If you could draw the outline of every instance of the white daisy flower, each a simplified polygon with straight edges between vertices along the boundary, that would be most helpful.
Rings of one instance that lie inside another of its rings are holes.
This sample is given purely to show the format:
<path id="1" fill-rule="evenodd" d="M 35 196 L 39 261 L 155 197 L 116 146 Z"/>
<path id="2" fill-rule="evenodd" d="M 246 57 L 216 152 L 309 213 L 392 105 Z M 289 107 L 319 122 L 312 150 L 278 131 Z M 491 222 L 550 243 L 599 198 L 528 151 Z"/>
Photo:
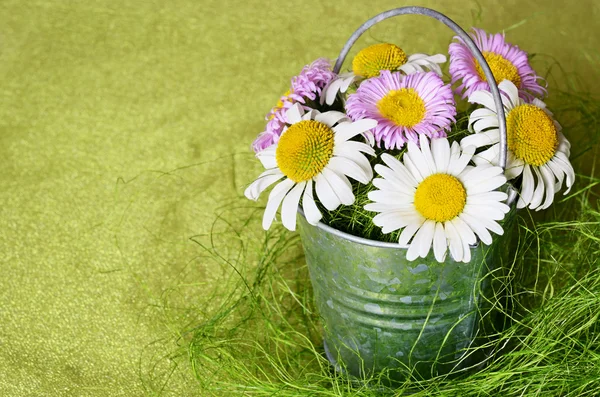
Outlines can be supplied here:
<path id="1" fill-rule="evenodd" d="M 260 194 L 274 183 L 279 182 L 272 190 L 269 196 L 262 223 L 264 229 L 269 230 L 280 204 L 282 223 L 286 228 L 293 231 L 296 226 L 296 214 L 302 197 L 302 207 L 307 220 L 311 225 L 316 225 L 322 217 L 314 199 L 313 186 L 322 205 L 328 210 L 335 210 L 340 204 L 349 205 L 353 204 L 355 199 L 348 176 L 364 184 L 369 183 L 373 176 L 372 168 L 365 154 L 374 155 L 374 149 L 367 144 L 350 139 L 375 127 L 378 122 L 368 119 L 351 122 L 344 113 L 333 111 L 322 113 L 312 109 L 307 114 L 299 104 L 294 104 L 286 113 L 287 120 L 291 125 L 283 131 L 278 142 L 261 151 L 256 155 L 266 169 L 245 191 L 245 197 L 256 201 Z"/>
<path id="2" fill-rule="evenodd" d="M 320 99 L 321 104 L 326 103 L 330 106 L 334 102 L 338 92 L 345 93 L 351 84 L 373 77 L 378 76 L 382 70 L 396 71 L 400 71 L 407 75 L 419 72 L 433 71 L 441 77 L 442 73 L 439 64 L 446 62 L 446 57 L 441 54 L 431 55 L 417 53 L 409 56 L 399 47 L 393 44 L 385 43 L 370 46 L 360 51 L 353 60 L 352 65 L 352 72 L 344 73 L 340 74 L 329 83 L 324 89 Z"/>
<path id="3" fill-rule="evenodd" d="M 502 93 L 502 101 L 506 115 L 508 152 L 506 171 L 506 176 L 510 180 L 523 175 L 517 208 L 528 207 L 533 210 L 547 209 L 553 202 L 555 192 L 559 191 L 565 181 L 567 188 L 564 194 L 568 193 L 574 182 L 575 174 L 569 160 L 570 152 L 570 144 L 561 131 L 561 127 L 553 118 L 552 114 L 541 100 L 535 98 L 530 104 L 520 98 L 518 89 L 512 82 L 505 80 L 498 85 Z M 469 102 L 485 106 L 472 112 L 469 122 L 469 129 L 477 133 L 466 137 L 461 142 L 462 146 L 490 147 L 473 157 L 476 164 L 489 163 L 498 164 L 500 136 L 497 109 L 489 91 L 477 91 L 469 96 Z"/>
<path id="4" fill-rule="evenodd" d="M 387 154 L 381 155 L 385 165 L 377 164 L 374 170 L 383 178 L 374 178 L 373 183 L 379 190 L 370 192 L 368 198 L 374 202 L 365 206 L 366 210 L 380 212 L 373 219 L 374 223 L 382 228 L 383 234 L 404 228 L 399 237 L 399 245 L 408 247 L 406 258 L 411 262 L 419 257 L 425 258 L 433 245 L 434 256 L 438 262 L 444 262 L 448 248 L 455 261 L 468 263 L 471 259 L 470 245 L 477 243 L 476 235 L 486 245 L 493 243 L 489 231 L 502 235 L 504 230 L 496 221 L 502 220 L 510 208 L 501 201 L 507 200 L 507 194 L 495 190 L 506 183 L 502 168 L 486 164 L 473 167 L 468 165 L 476 148 L 471 146 L 461 150 L 459 143 L 455 142 L 450 146 L 446 138 L 432 139 L 431 144 L 426 136 L 420 135 L 420 148 L 410 141 L 402 162 Z"/>

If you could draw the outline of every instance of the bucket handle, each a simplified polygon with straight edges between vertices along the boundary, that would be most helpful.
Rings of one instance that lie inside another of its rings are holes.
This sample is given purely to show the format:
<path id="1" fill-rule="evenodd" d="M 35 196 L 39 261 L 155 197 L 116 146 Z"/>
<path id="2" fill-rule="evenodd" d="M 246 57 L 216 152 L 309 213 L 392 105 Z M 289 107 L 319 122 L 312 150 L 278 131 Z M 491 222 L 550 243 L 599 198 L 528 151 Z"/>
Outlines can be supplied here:
<path id="1" fill-rule="evenodd" d="M 361 25 L 351 36 L 345 44 L 338 57 L 333 70 L 334 73 L 338 74 L 345 59 L 351 48 L 361 35 L 374 25 L 386 19 L 400 15 L 424 15 L 435 19 L 443 23 L 454 31 L 465 43 L 482 68 L 490 88 L 493 99 L 496 105 L 499 124 L 500 142 L 499 165 L 505 171 L 507 160 L 507 143 L 506 120 L 504 109 L 499 90 L 492 72 L 488 64 L 483 55 L 469 35 L 458 25 L 445 15 L 429 8 L 413 6 L 398 8 L 383 12 L 373 17 Z"/>

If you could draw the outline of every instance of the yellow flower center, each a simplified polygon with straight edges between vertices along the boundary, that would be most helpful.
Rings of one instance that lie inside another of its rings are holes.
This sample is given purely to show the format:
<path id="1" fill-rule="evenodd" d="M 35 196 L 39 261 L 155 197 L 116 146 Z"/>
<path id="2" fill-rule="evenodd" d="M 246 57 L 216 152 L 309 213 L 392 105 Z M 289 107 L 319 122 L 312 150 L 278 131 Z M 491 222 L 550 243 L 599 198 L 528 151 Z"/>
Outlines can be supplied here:
<path id="1" fill-rule="evenodd" d="M 466 191 L 463 185 L 456 177 L 447 174 L 439 173 L 431 175 L 423 180 L 417 187 L 414 198 L 414 205 L 419 213 L 429 220 L 440 222 L 451 220 L 461 213 L 466 203 Z"/>
<path id="2" fill-rule="evenodd" d="M 277 104 L 272 110 L 274 112 L 284 107 L 284 103 L 280 97 Z M 284 93 L 282 97 L 288 97 L 292 92 L 291 88 Z M 269 120 L 272 120 L 275 116 L 275 114 L 271 114 L 269 118 Z M 293 102 L 293 100 L 291 99 L 285 99 L 288 101 Z"/>
<path id="3" fill-rule="evenodd" d="M 496 83 L 499 83 L 504 80 L 509 80 L 514 83 L 517 88 L 519 88 L 521 84 L 521 79 L 517 69 L 512 63 L 500 55 L 492 52 L 484 51 L 483 55 L 489 66 L 494 76 Z M 482 68 L 478 61 L 475 59 L 475 66 L 478 74 L 483 81 L 487 81 Z"/>
<path id="4" fill-rule="evenodd" d="M 399 47 L 393 44 L 384 43 L 372 45 L 360 51 L 353 60 L 352 65 L 354 74 L 360 76 L 367 78 L 378 76 L 381 70 L 387 70 L 394 71 L 407 62 L 407 57 L 405 52 Z"/>
<path id="5" fill-rule="evenodd" d="M 377 107 L 382 116 L 392 121 L 399 126 L 412 127 L 422 121 L 425 115 L 426 111 L 425 103 L 413 88 L 401 88 L 403 89 L 389 91 L 385 96 L 378 101 Z"/>
<path id="6" fill-rule="evenodd" d="M 333 154 L 334 140 L 334 132 L 330 127 L 323 123 L 313 120 L 304 120 L 290 126 L 280 139 L 276 151 L 276 160 L 279 168 L 284 175 L 295 182 L 300 182 L 308 180 L 319 174 L 328 163 Z"/>
<path id="7" fill-rule="evenodd" d="M 540 166 L 544 164 L 552 158 L 556 152 L 558 145 L 558 135 L 556 127 L 553 121 L 550 117 L 543 109 L 531 104 L 523 104 L 512 109 L 507 116 L 507 128 L 508 148 L 513 152 L 516 157 L 533 166 Z"/>

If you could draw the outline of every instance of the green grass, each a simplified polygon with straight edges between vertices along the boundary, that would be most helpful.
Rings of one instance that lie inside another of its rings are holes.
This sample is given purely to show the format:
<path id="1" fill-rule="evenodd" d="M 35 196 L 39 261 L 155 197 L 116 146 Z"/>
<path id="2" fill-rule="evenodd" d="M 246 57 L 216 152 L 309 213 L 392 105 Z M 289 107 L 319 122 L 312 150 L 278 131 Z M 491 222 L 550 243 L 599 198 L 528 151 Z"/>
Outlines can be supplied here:
<path id="1" fill-rule="evenodd" d="M 600 102 L 588 96 L 567 91 L 556 95 L 552 108 L 564 127 L 565 134 L 573 143 L 572 160 L 578 175 L 576 184 L 568 196 L 557 195 L 551 209 L 538 213 L 520 210 L 514 226 L 514 240 L 509 247 L 511 260 L 506 264 L 504 276 L 496 279 L 497 293 L 492 302 L 496 314 L 505 320 L 503 326 L 494 330 L 484 346 L 478 348 L 491 352 L 484 368 L 467 376 L 451 379 L 440 377 L 425 381 L 411 378 L 394 390 L 382 390 L 385 376 L 365 382 L 358 382 L 334 371 L 324 356 L 319 318 L 313 303 L 309 276 L 298 235 L 276 226 L 267 232 L 259 233 L 262 207 L 251 207 L 226 207 L 215 222 L 214 234 L 193 239 L 198 245 L 199 255 L 205 255 L 222 265 L 223 277 L 212 292 L 212 299 L 202 304 L 200 317 L 181 333 L 180 345 L 190 361 L 202 396 L 362 396 L 401 395 L 408 391 L 417 396 L 600 396 L 600 243 L 599 178 L 595 176 L 597 145 L 600 134 Z M 359 217 L 342 210 L 334 213 L 326 220 L 335 226 L 345 225 L 362 227 L 372 239 L 378 232 Z M 364 199 L 364 190 L 356 194 Z"/>

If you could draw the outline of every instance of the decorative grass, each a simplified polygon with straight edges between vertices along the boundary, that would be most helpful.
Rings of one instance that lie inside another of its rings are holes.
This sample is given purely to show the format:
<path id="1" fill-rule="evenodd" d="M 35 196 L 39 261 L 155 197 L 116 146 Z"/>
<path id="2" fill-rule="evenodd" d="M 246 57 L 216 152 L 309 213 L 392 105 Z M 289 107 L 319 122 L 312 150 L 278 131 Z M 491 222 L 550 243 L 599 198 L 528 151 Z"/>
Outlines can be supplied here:
<path id="1" fill-rule="evenodd" d="M 562 92 L 558 97 L 553 108 L 573 146 L 572 160 L 578 173 L 578 181 L 568 196 L 557 196 L 552 208 L 539 214 L 521 210 L 515 223 L 515 237 L 509 247 L 511 260 L 505 266 L 505 275 L 496 277 L 497 294 L 492 303 L 495 313 L 505 320 L 502 327 L 494 330 L 486 344 L 476 349 L 485 349 L 489 357 L 481 370 L 456 378 L 439 377 L 429 380 L 409 379 L 394 389 L 384 389 L 385 373 L 375 379 L 357 381 L 333 370 L 324 355 L 319 317 L 313 304 L 310 281 L 298 235 L 276 226 L 267 232 L 252 234 L 260 229 L 261 207 L 225 208 L 215 223 L 213 235 L 194 239 L 200 251 L 223 266 L 223 275 L 202 311 L 201 318 L 184 331 L 180 343 L 187 353 L 202 396 L 371 396 L 411 394 L 417 396 L 600 396 L 600 216 L 598 196 L 600 180 L 595 174 L 597 143 L 600 136 L 600 101 L 585 95 Z M 362 227 L 371 238 L 377 238 L 377 230 L 343 210 L 334 212 L 327 221 L 338 228 L 342 224 Z M 364 198 L 364 191 L 358 191 L 357 196 Z"/>

